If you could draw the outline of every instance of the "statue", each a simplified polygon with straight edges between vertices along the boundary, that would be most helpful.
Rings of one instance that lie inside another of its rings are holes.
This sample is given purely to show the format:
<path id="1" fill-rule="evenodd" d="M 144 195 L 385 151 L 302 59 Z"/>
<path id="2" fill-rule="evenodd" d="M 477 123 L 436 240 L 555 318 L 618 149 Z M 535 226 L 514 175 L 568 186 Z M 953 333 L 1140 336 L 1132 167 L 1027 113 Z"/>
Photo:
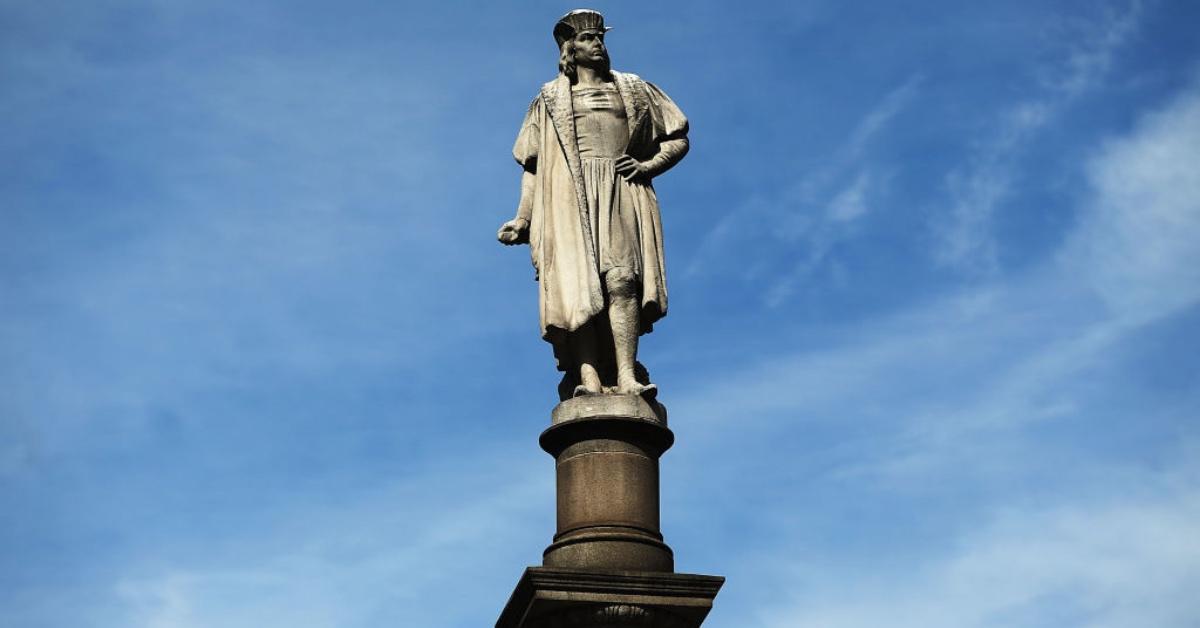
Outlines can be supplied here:
<path id="1" fill-rule="evenodd" d="M 611 71 L 605 41 L 606 28 L 601 13 L 583 8 L 564 14 L 552 31 L 560 52 L 558 78 L 545 84 L 530 105 L 514 146 L 513 155 L 523 169 L 517 216 L 502 225 L 496 237 L 506 245 L 529 243 L 538 284 L 542 337 L 552 344 L 559 369 L 566 372 L 559 387 L 560 398 L 603 393 L 636 394 L 652 398 L 658 391 L 637 359 L 638 341 L 667 310 L 661 217 L 651 179 L 675 165 L 688 152 L 688 121 L 664 91 L 632 74 Z"/>

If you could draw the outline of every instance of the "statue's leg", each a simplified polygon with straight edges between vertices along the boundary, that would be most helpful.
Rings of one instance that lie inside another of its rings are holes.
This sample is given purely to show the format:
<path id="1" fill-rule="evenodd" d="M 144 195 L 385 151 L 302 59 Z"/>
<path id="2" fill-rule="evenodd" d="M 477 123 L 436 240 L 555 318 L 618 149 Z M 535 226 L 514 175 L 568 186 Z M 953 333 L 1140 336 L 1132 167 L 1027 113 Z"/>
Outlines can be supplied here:
<path id="1" fill-rule="evenodd" d="M 591 321 L 572 334 L 572 341 L 574 345 L 574 353 L 577 358 L 581 384 L 575 388 L 575 395 L 588 394 L 598 394 L 603 391 L 602 384 L 596 367 L 598 355 L 595 328 Z"/>
<path id="2" fill-rule="evenodd" d="M 631 270 L 619 267 L 610 270 L 604 275 L 609 299 L 608 313 L 611 325 L 614 344 L 618 392 L 624 394 L 640 394 L 650 388 L 637 382 L 635 366 L 639 335 L 639 310 L 637 290 L 637 277 Z"/>

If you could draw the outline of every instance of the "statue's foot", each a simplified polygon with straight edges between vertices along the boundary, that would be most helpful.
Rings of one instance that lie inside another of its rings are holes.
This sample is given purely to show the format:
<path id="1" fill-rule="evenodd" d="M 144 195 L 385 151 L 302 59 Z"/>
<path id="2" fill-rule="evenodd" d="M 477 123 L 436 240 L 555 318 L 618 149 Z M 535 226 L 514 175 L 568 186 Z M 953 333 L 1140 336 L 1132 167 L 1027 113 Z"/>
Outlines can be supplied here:
<path id="1" fill-rule="evenodd" d="M 627 394 L 643 396 L 648 399 L 654 399 L 657 394 L 657 386 L 651 383 L 643 384 L 635 381 L 622 383 L 618 387 L 617 392 L 620 394 Z"/>
<path id="2" fill-rule="evenodd" d="M 603 386 L 598 373 L 593 365 L 585 362 L 580 366 L 580 384 L 576 386 L 573 392 L 574 397 L 589 395 L 602 394 L 603 390 Z"/>
<path id="3" fill-rule="evenodd" d="M 583 384 L 575 386 L 573 393 L 573 397 L 579 397 L 583 396 L 590 395 L 602 394 L 603 390 L 592 390 L 587 386 Z"/>

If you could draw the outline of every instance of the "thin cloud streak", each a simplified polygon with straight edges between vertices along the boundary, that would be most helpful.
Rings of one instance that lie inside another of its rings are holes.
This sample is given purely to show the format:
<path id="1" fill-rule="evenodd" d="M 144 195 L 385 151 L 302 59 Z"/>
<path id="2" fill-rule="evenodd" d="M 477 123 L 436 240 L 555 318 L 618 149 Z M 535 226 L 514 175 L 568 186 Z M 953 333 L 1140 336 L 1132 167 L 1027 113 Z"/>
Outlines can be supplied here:
<path id="1" fill-rule="evenodd" d="M 838 571 L 835 565 L 818 565 L 835 571 L 812 571 L 813 565 L 794 565 L 790 579 L 805 583 L 793 604 L 759 612 L 760 625 L 775 628 L 862 628 L 878 626 L 949 628 L 1085 626 L 1109 628 L 1134 628 L 1142 626 L 1185 626 L 1200 610 L 1191 593 L 1200 585 L 1200 543 L 1192 532 L 1193 523 L 1200 514 L 1200 492 L 1195 490 L 1195 469 L 1146 478 L 1120 501 L 1074 502 L 1050 508 L 1014 507 L 995 512 L 985 524 L 948 543 L 949 551 L 932 556 L 918 571 L 898 577 L 861 579 Z M 828 584 L 852 578 L 862 583 L 857 589 Z"/>
<path id="2" fill-rule="evenodd" d="M 854 223 L 867 215 L 881 182 L 887 179 L 865 155 L 871 144 L 919 93 L 923 77 L 917 73 L 889 92 L 859 120 L 832 157 L 821 167 L 805 174 L 798 181 L 774 195 L 748 199 L 735 210 L 721 218 L 706 235 L 685 271 L 685 277 L 693 278 L 708 269 L 722 264 L 732 241 L 743 242 L 767 240 L 797 252 L 765 268 L 767 261 L 760 259 L 741 260 L 738 266 L 749 267 L 749 278 L 763 278 L 767 283 L 764 301 L 770 308 L 784 303 L 803 279 L 823 264 L 831 250 L 840 242 L 855 235 Z M 745 248 L 751 251 L 772 247 L 754 246 Z"/>
<path id="3" fill-rule="evenodd" d="M 1142 12 L 1140 2 L 1133 1 L 1123 13 L 1107 7 L 1101 20 L 1088 26 L 1071 44 L 1063 60 L 1044 69 L 1041 83 L 1045 92 L 1042 96 L 1014 104 L 999 116 L 997 132 L 969 158 L 967 166 L 953 170 L 945 176 L 944 183 L 949 204 L 945 212 L 937 214 L 931 226 L 941 245 L 934 250 L 934 258 L 939 264 L 971 274 L 987 276 L 999 272 L 998 245 L 992 232 L 995 212 L 1010 198 L 1016 185 L 1022 150 L 1038 133 L 1082 96 L 1097 86 L 1109 70 L 1114 56 L 1135 32 Z"/>

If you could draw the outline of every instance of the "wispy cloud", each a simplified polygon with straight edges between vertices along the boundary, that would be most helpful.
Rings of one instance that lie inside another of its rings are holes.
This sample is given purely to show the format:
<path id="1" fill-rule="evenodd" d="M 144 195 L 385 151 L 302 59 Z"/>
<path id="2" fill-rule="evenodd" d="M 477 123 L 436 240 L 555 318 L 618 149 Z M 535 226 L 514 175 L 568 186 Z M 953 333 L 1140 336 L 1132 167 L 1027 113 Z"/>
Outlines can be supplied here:
<path id="1" fill-rule="evenodd" d="M 1135 31 L 1141 14 L 1141 3 L 1134 1 L 1122 12 L 1107 6 L 1095 22 L 1078 21 L 1064 22 L 1060 36 L 1069 42 L 1058 61 L 1044 66 L 1040 72 L 1041 94 L 1013 104 L 997 116 L 994 135 L 985 138 L 963 166 L 948 173 L 944 182 L 948 203 L 947 209 L 936 217 L 933 228 L 941 244 L 934 252 L 938 263 L 976 274 L 990 274 L 998 269 L 998 245 L 992 232 L 994 214 L 1012 194 L 1017 181 L 1022 150 L 1046 125 L 1059 116 L 1077 99 L 1098 85 L 1110 68 L 1113 58 Z"/>
<path id="2" fill-rule="evenodd" d="M 738 266 L 748 269 L 742 279 L 760 279 L 766 282 L 765 304 L 776 307 L 790 296 L 799 282 L 822 265 L 837 244 L 854 235 L 856 222 L 866 218 L 889 178 L 888 168 L 872 162 L 867 156 L 870 145 L 917 95 L 923 78 L 914 74 L 889 92 L 859 120 L 836 151 L 819 168 L 805 173 L 794 183 L 771 195 L 754 197 L 724 217 L 707 234 L 687 268 L 686 275 L 692 276 L 723 263 L 723 251 L 733 243 L 756 242 L 760 244 L 735 248 L 748 251 L 786 251 L 787 255 L 768 261 L 759 259 L 742 260 Z"/>
<path id="3" fill-rule="evenodd" d="M 1200 609 L 1186 592 L 1200 585 L 1200 545 L 1190 530 L 1200 504 L 1195 464 L 1194 393 L 1138 394 L 1131 386 L 1131 347 L 1148 332 L 1200 304 L 1196 241 L 1200 243 L 1200 197 L 1192 170 L 1200 140 L 1200 92 L 1194 86 L 1142 119 L 1127 136 L 1096 144 L 1088 168 L 1091 192 L 1082 198 L 1077 224 L 1057 253 L 1025 272 L 856 326 L 856 334 L 823 349 L 780 354 L 712 380 L 672 406 L 674 414 L 704 423 L 711 453 L 748 449 L 803 471 L 782 471 L 757 459 L 728 463 L 753 469 L 753 482 L 792 481 L 808 472 L 818 477 L 779 495 L 790 502 L 770 512 L 780 522 L 769 552 L 739 565 L 734 577 L 770 567 L 789 601 L 767 606 L 758 619 L 766 626 L 852 628 L 886 623 L 903 626 L 1184 626 Z M 844 543 L 841 554 L 812 540 L 820 508 L 844 508 L 843 517 L 861 517 L 860 508 L 823 504 L 816 483 L 846 499 L 901 501 L 881 538 L 853 538 L 842 518 L 832 525 Z M 705 481 L 732 483 L 731 496 L 747 490 L 738 469 L 724 468 L 725 480 L 706 475 Z M 1121 433 L 1138 433 L 1140 454 L 1114 455 L 1107 448 L 1123 448 Z M 922 536 L 917 548 L 897 546 L 903 526 L 918 527 Z M 802 448 L 799 453 L 775 453 L 781 442 Z M 1141 464 L 1147 450 L 1156 463 Z"/>
<path id="4" fill-rule="evenodd" d="M 1200 162 L 1200 90 L 1192 89 L 1160 111 L 1144 118 L 1132 135 L 1111 142 L 1089 164 L 1088 173 L 1095 190 L 1094 205 L 1061 254 L 1064 267 L 1089 279 L 1093 288 L 1103 296 L 1116 317 L 1133 321 L 1152 319 L 1195 303 L 1200 297 L 1200 185 L 1200 177 L 1195 176 L 1195 165 Z"/>
<path id="5" fill-rule="evenodd" d="M 783 410 L 814 417 L 827 416 L 839 401 L 868 387 L 881 402 L 907 393 L 918 379 L 922 390 L 940 383 L 947 388 L 932 396 L 948 406 L 942 411 L 916 408 L 915 425 L 937 424 L 949 429 L 1003 425 L 1014 426 L 1064 406 L 1041 395 L 1078 379 L 1079 371 L 1103 364 L 1105 354 L 1138 329 L 1200 302 L 1200 200 L 1200 187 L 1190 168 L 1200 157 L 1200 93 L 1189 89 L 1159 111 L 1146 115 L 1131 135 L 1098 145 L 1088 168 L 1092 189 L 1080 208 L 1078 223 L 1057 253 L 1026 272 L 1003 281 L 997 280 L 870 323 L 852 339 L 831 349 L 773 357 L 724 380 L 725 384 L 689 399 L 688 412 L 717 417 L 739 408 L 751 415 L 776 415 Z M 958 379 L 978 382 L 969 390 L 955 388 Z"/>
<path id="6" fill-rule="evenodd" d="M 299 511 L 278 514 L 292 520 L 274 527 L 269 539 L 251 527 L 221 539 L 220 545 L 203 554 L 183 557 L 170 550 L 160 556 L 141 556 L 122 572 L 97 610 L 123 617 L 122 625 L 144 628 L 198 628 L 216 625 L 234 627 L 285 624 L 292 626 L 368 625 L 380 618 L 403 625 L 457 625 L 472 616 L 497 612 L 522 567 L 550 537 L 552 519 L 547 521 L 553 480 L 539 460 L 513 448 L 506 457 L 476 451 L 471 462 L 451 468 L 442 464 L 426 467 L 399 482 L 340 501 L 337 505 L 297 504 Z"/>
<path id="7" fill-rule="evenodd" d="M 1200 585 L 1200 543 L 1191 529 L 1200 513 L 1200 492 L 1196 491 L 1194 472 L 1178 470 L 1166 475 L 1144 477 L 1119 500 L 1078 500 L 1052 507 L 1020 506 L 999 509 L 982 525 L 926 554 L 924 563 L 907 573 L 885 578 L 846 574 L 836 565 L 794 565 L 790 576 L 803 583 L 794 604 L 762 612 L 759 618 L 763 626 L 783 628 L 863 628 L 880 625 L 943 628 L 1087 626 L 1109 628 L 1189 625 L 1200 609 L 1191 592 Z M 849 580 L 857 581 L 857 587 L 840 586 Z"/>

